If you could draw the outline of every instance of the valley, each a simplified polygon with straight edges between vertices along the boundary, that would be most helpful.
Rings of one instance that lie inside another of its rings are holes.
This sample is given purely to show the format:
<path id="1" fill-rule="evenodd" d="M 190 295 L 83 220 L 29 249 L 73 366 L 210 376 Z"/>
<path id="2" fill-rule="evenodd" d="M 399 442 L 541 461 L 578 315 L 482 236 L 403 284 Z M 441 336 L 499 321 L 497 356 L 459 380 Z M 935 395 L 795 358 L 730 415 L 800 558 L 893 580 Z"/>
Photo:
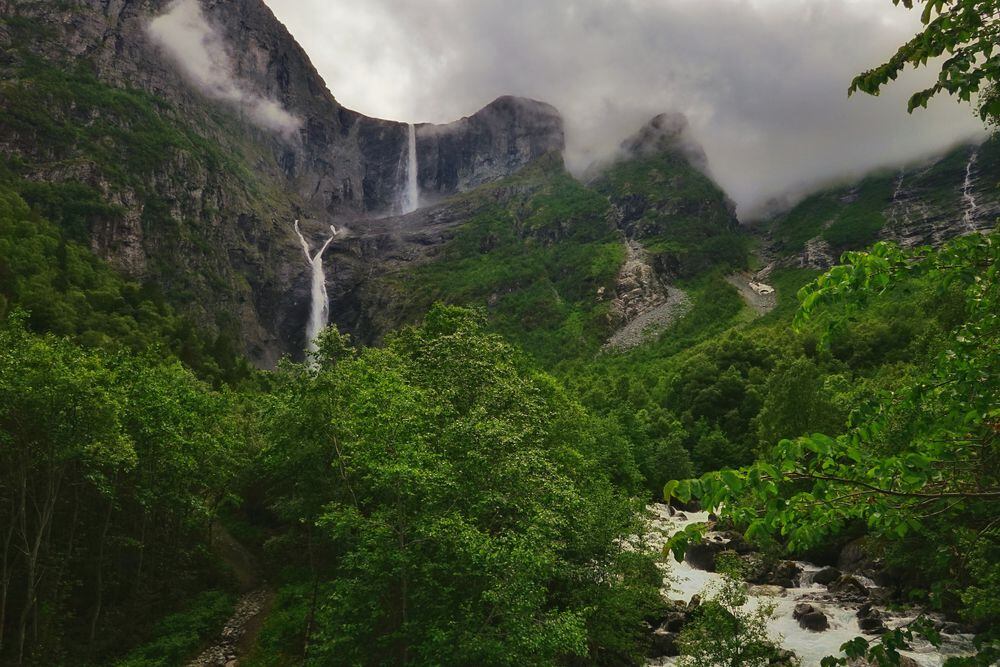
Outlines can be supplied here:
<path id="1" fill-rule="evenodd" d="M 689 117 L 674 111 L 654 115 L 583 172 L 567 167 L 567 123 L 555 106 L 507 94 L 452 123 L 408 123 L 369 117 L 341 105 L 301 46 L 262 0 L 0 0 L 0 664 L 99 667 L 350 665 L 679 665 L 683 667 L 988 666 L 1000 658 L 998 458 L 1000 137 L 956 144 L 916 161 L 821 183 L 746 220 L 718 181 Z"/>

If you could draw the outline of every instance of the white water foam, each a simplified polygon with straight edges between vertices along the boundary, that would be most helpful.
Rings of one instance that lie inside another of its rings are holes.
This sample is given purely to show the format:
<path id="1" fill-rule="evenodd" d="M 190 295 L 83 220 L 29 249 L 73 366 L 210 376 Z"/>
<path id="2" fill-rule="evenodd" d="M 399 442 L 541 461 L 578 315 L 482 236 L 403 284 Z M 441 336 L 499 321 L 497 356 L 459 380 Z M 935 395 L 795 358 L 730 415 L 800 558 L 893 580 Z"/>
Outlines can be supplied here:
<path id="1" fill-rule="evenodd" d="M 840 645 L 862 634 L 857 617 L 858 605 L 833 599 L 826 587 L 812 582 L 812 576 L 821 568 L 813 564 L 799 561 L 803 574 L 797 587 L 787 589 L 765 586 L 751 587 L 749 600 L 744 610 L 750 611 L 767 602 L 774 605 L 773 615 L 767 625 L 769 635 L 783 648 L 795 652 L 804 667 L 818 667 L 823 657 L 840 655 Z M 663 592 L 667 598 L 689 602 L 694 595 L 703 595 L 723 582 L 722 575 L 697 569 L 685 562 L 678 563 L 671 557 L 662 567 L 666 574 Z M 672 516 L 667 505 L 658 504 L 649 506 L 651 531 L 646 537 L 648 546 L 660 549 L 672 535 L 689 525 L 708 522 L 708 512 L 689 512 Z M 940 667 L 948 657 L 967 654 L 972 651 L 971 636 L 965 635 L 945 635 L 945 643 L 938 649 L 923 641 L 914 642 L 912 651 L 903 652 L 923 667 Z M 793 615 L 795 604 L 807 602 L 825 613 L 830 626 L 825 632 L 815 632 L 801 628 Z M 879 608 L 889 628 L 900 627 L 915 619 L 916 614 L 901 616 L 892 614 L 883 608 Z M 659 667 L 677 664 L 677 658 L 664 658 L 647 663 L 652 667 Z M 855 575 L 865 586 L 874 587 L 874 582 Z M 868 635 L 869 641 L 877 641 L 876 637 Z"/>

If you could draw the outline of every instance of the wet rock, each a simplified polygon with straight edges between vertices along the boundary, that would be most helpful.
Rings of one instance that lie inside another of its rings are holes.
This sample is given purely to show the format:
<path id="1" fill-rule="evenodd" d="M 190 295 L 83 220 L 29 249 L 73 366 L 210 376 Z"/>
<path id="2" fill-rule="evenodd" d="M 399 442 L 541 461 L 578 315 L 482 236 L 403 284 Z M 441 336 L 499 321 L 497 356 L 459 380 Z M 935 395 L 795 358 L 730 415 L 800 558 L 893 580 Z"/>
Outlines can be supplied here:
<path id="1" fill-rule="evenodd" d="M 861 631 L 867 634 L 883 634 L 887 632 L 887 628 L 882 620 L 878 618 L 863 618 L 859 620 L 859 627 Z"/>
<path id="2" fill-rule="evenodd" d="M 779 586 L 786 588 L 794 588 L 803 569 L 793 561 L 780 561 L 774 564 L 760 580 L 755 583 Z"/>
<path id="3" fill-rule="evenodd" d="M 887 628 L 884 623 L 881 612 L 874 608 L 871 603 L 866 603 L 859 608 L 857 615 L 859 626 L 862 631 L 868 634 L 882 634 L 886 632 Z"/>
<path id="4" fill-rule="evenodd" d="M 856 578 L 850 575 L 843 575 L 828 585 L 828 589 L 832 592 L 845 597 L 866 599 L 868 596 L 868 588 Z"/>
<path id="5" fill-rule="evenodd" d="M 783 649 L 779 649 L 778 653 L 770 659 L 768 664 L 774 667 L 797 667 L 800 663 L 796 654 L 792 651 Z"/>
<path id="6" fill-rule="evenodd" d="M 852 659 L 847 663 L 849 667 L 877 667 L 877 663 L 864 659 Z M 921 667 L 914 659 L 907 656 L 900 656 L 899 667 Z"/>
<path id="7" fill-rule="evenodd" d="M 677 644 L 677 633 L 668 631 L 659 628 L 653 635 L 650 652 L 650 657 L 654 658 L 665 657 L 671 657 L 679 655 L 679 650 Z"/>
<path id="8" fill-rule="evenodd" d="M 702 542 L 690 545 L 687 549 L 685 553 L 684 559 L 691 567 L 709 572 L 716 572 L 716 556 L 722 549 L 722 545 L 714 542 L 702 541 Z"/>
<path id="9" fill-rule="evenodd" d="M 858 538 L 845 545 L 841 551 L 838 561 L 838 565 L 839 569 L 845 572 L 861 572 L 870 569 L 872 564 L 872 560 L 867 551 L 865 538 Z"/>
<path id="10" fill-rule="evenodd" d="M 683 521 L 687 521 L 688 517 L 685 513 L 681 512 L 677 512 L 675 516 L 678 520 Z"/>
<path id="11" fill-rule="evenodd" d="M 699 502 L 697 499 L 692 499 L 687 502 L 683 502 L 676 498 L 672 498 L 669 503 L 673 507 L 678 510 L 688 512 L 698 512 L 702 510 Z"/>
<path id="12" fill-rule="evenodd" d="M 708 521 L 713 522 L 717 522 L 719 521 L 719 517 L 717 514 L 713 513 L 709 513 L 707 519 L 708 517 Z"/>
<path id="13" fill-rule="evenodd" d="M 744 535 L 736 531 L 724 531 L 719 533 L 719 536 L 726 541 L 726 548 L 742 555 L 748 554 L 756 551 L 756 547 L 745 539 Z"/>
<path id="14" fill-rule="evenodd" d="M 816 632 L 823 631 L 829 628 L 829 623 L 826 614 L 812 605 L 807 603 L 800 603 L 795 606 L 793 614 L 793 618 L 798 621 L 801 628 Z"/>
<path id="15" fill-rule="evenodd" d="M 841 571 L 833 567 L 826 567 L 815 573 L 813 577 L 813 581 L 818 584 L 824 585 L 828 585 L 840 578 L 842 574 Z"/>

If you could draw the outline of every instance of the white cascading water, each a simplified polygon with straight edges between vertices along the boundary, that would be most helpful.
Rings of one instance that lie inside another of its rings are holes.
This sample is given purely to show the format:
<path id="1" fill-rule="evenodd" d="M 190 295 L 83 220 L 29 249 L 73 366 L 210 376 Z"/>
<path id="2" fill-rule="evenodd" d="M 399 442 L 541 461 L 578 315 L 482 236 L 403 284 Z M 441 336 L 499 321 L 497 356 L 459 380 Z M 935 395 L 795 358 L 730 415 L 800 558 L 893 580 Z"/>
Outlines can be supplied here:
<path id="1" fill-rule="evenodd" d="M 767 626 L 769 635 L 785 649 L 794 651 L 801 661 L 802 667 L 819 667 L 822 657 L 840 654 L 840 645 L 862 634 L 856 614 L 860 605 L 836 600 L 830 596 L 827 587 L 812 582 L 812 577 L 820 568 L 810 563 L 798 562 L 803 571 L 798 587 L 780 590 L 776 587 L 759 587 L 752 589 L 746 611 L 753 610 L 763 602 L 774 604 L 773 614 Z M 685 562 L 675 562 L 672 557 L 664 567 L 667 575 L 664 582 L 668 598 L 689 602 L 695 594 L 703 595 L 722 581 L 722 575 L 697 569 Z M 670 536 L 689 525 L 708 521 L 708 512 L 690 512 L 673 516 L 665 504 L 650 505 L 650 531 L 646 538 L 649 547 L 661 549 Z M 973 653 L 972 635 L 942 635 L 944 642 L 939 649 L 923 641 L 914 642 L 913 650 L 904 652 L 922 667 L 940 667 L 948 657 Z M 793 616 L 795 605 L 805 601 L 823 611 L 828 616 L 829 628 L 821 633 L 801 628 Z M 886 626 L 891 629 L 903 626 L 915 619 L 916 613 L 896 613 L 880 607 Z M 664 667 L 677 664 L 677 658 L 660 658 L 646 663 L 651 667 Z M 855 577 L 867 586 L 874 587 L 874 583 L 860 576 Z M 869 634 L 868 640 L 876 639 Z"/>
<path id="2" fill-rule="evenodd" d="M 295 231 L 298 236 L 307 261 L 310 265 L 312 274 L 310 315 L 306 326 L 306 339 L 307 351 L 311 354 L 317 351 L 316 339 L 320 332 L 327 326 L 329 318 L 329 305 L 322 256 L 338 232 L 332 224 L 330 227 L 331 235 L 316 254 L 311 256 L 309 245 L 299 229 L 299 223 L 297 219 L 294 224 Z"/>
<path id="3" fill-rule="evenodd" d="M 965 210 L 963 220 L 970 232 L 976 232 L 977 230 L 973 220 L 977 210 L 977 203 L 972 188 L 972 172 L 978 157 L 978 150 L 973 150 L 966 167 L 966 172 L 963 187 L 963 199 L 965 203 Z"/>
<path id="4" fill-rule="evenodd" d="M 408 148 L 406 178 L 406 186 L 402 195 L 400 208 L 403 215 L 416 211 L 419 207 L 418 167 L 416 145 L 416 134 L 415 125 L 409 123 L 408 132 Z"/>

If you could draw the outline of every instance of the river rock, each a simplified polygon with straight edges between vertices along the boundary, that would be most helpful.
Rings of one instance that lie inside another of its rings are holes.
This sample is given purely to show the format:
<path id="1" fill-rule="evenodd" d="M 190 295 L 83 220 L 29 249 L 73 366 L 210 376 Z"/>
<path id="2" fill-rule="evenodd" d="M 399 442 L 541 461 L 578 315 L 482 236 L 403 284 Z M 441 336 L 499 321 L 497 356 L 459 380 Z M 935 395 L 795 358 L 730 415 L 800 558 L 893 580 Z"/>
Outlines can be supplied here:
<path id="1" fill-rule="evenodd" d="M 726 548 L 742 555 L 748 554 L 756 551 L 756 547 L 752 543 L 748 542 L 742 533 L 735 531 L 723 531 L 718 534 L 722 539 L 726 541 Z"/>
<path id="2" fill-rule="evenodd" d="M 882 620 L 878 618 L 869 617 L 859 619 L 859 627 L 861 631 L 867 634 L 883 634 L 887 632 L 887 628 Z"/>
<path id="3" fill-rule="evenodd" d="M 813 631 L 823 631 L 829 628 L 829 623 L 826 614 L 812 605 L 807 603 L 800 603 L 795 606 L 793 614 L 793 618 L 798 621 L 801 628 Z"/>
<path id="4" fill-rule="evenodd" d="M 877 663 L 861 658 L 863 659 L 853 659 L 848 662 L 848 667 L 877 667 Z M 913 658 L 904 655 L 900 656 L 899 667 L 921 667 Z"/>
<path id="5" fill-rule="evenodd" d="M 859 626 L 862 631 L 868 634 L 882 634 L 886 632 L 887 628 L 882 619 L 882 614 L 870 603 L 866 603 L 859 608 L 857 615 Z"/>
<path id="6" fill-rule="evenodd" d="M 797 667 L 801 664 L 796 654 L 792 651 L 783 649 L 779 649 L 777 654 L 770 659 L 768 664 L 772 667 Z"/>
<path id="7" fill-rule="evenodd" d="M 859 598 L 863 599 L 868 597 L 868 588 L 856 578 L 850 575 L 843 575 L 828 585 L 828 589 L 832 592 L 842 596 L 853 598 Z"/>
<path id="8" fill-rule="evenodd" d="M 872 564 L 872 560 L 867 551 L 865 538 L 858 538 L 846 544 L 841 551 L 838 561 L 838 566 L 840 570 L 847 572 L 860 572 L 868 570 Z"/>
<path id="9" fill-rule="evenodd" d="M 702 541 L 698 543 L 688 546 L 683 559 L 693 568 L 711 572 L 716 572 L 716 555 L 722 550 L 721 545 L 713 542 Z"/>
<path id="10" fill-rule="evenodd" d="M 657 629 L 653 634 L 650 650 L 650 657 L 654 658 L 667 657 L 671 657 L 679 655 L 679 650 L 677 644 L 677 633 L 668 631 L 661 629 Z"/>
<path id="11" fill-rule="evenodd" d="M 793 561 L 780 561 L 771 568 L 771 569 L 763 583 L 780 586 L 787 588 L 794 588 L 799 577 L 803 569 Z"/>
<path id="12" fill-rule="evenodd" d="M 840 578 L 842 574 L 841 571 L 833 567 L 825 567 L 814 574 L 813 581 L 818 584 L 824 585 L 828 585 Z"/>
<path id="13" fill-rule="evenodd" d="M 699 502 L 697 499 L 692 499 L 686 502 L 683 502 L 676 498 L 670 498 L 669 504 L 677 510 L 688 512 L 698 512 L 702 510 Z"/>

